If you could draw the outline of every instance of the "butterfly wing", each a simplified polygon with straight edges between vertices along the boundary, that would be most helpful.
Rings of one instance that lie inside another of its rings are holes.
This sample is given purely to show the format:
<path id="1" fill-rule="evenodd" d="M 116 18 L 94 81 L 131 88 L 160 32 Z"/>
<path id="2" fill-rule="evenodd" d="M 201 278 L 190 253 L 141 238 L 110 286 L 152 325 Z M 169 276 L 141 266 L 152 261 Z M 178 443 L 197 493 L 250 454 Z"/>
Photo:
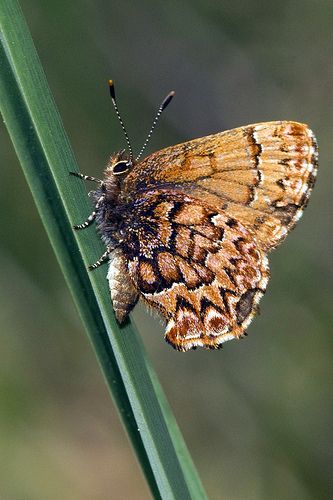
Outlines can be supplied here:
<path id="1" fill-rule="evenodd" d="M 150 191 L 134 200 L 132 210 L 128 211 L 127 230 L 121 246 L 122 258 L 126 260 L 128 273 L 133 284 L 148 305 L 158 309 L 167 320 L 166 339 L 176 349 L 185 351 L 197 346 L 217 348 L 225 341 L 242 336 L 254 314 L 259 300 L 265 290 L 268 279 L 267 259 L 248 229 L 238 221 L 206 203 L 178 192 L 158 189 Z"/>
<path id="2" fill-rule="evenodd" d="M 231 217 L 235 218 L 254 233 L 261 248 L 267 251 L 279 244 L 299 219 L 307 202 L 314 183 L 317 170 L 318 152 L 316 140 L 312 132 L 306 125 L 288 121 L 277 121 L 251 125 L 212 135 L 167 148 L 152 154 L 136 165 L 125 181 L 124 190 L 130 194 L 150 189 L 177 189 L 222 210 Z"/>

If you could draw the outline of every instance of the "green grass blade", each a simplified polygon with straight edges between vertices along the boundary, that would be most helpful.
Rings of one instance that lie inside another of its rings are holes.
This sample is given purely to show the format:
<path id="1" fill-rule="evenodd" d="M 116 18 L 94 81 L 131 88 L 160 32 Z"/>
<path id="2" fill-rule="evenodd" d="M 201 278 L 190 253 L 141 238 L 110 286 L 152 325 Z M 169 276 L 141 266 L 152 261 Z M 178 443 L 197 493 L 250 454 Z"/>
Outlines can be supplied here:
<path id="1" fill-rule="evenodd" d="M 14 0 L 0 0 L 0 104 L 3 117 L 47 232 L 76 303 L 108 385 L 153 494 L 155 498 L 200 499 L 206 498 L 201 484 L 176 423 L 152 368 L 147 359 L 140 339 L 134 326 L 128 323 L 121 330 L 113 316 L 104 269 L 87 275 L 86 265 L 94 261 L 104 250 L 93 230 L 75 236 L 71 226 L 90 212 L 83 185 L 77 179 L 69 177 L 68 172 L 78 168 L 50 92 L 30 35 L 18 3 Z"/>

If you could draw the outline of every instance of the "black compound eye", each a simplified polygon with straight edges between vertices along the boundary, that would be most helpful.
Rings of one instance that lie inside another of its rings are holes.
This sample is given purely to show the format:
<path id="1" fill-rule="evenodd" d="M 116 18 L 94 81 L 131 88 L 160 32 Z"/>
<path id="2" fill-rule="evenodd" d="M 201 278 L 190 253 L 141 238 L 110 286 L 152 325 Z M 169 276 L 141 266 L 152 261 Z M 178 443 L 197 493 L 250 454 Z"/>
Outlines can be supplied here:
<path id="1" fill-rule="evenodd" d="M 116 163 L 113 168 L 113 174 L 116 175 L 120 175 L 125 173 L 129 170 L 130 164 L 126 161 L 120 161 Z"/>

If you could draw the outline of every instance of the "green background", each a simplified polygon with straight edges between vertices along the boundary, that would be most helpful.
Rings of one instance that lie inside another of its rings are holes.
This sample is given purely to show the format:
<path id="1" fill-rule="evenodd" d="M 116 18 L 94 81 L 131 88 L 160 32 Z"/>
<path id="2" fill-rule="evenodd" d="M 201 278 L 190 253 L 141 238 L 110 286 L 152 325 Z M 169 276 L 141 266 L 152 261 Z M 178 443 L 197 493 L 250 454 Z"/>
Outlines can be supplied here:
<path id="1" fill-rule="evenodd" d="M 133 313 L 146 347 L 167 394 L 210 498 L 247 499 L 306 499 L 329 498 L 332 494 L 331 466 L 332 364 L 332 169 L 332 108 L 333 68 L 331 63 L 333 3 L 326 1 L 202 1 L 87 1 L 57 2 L 30 0 L 22 4 L 49 82 L 82 171 L 99 177 L 110 153 L 124 147 L 124 139 L 108 96 L 107 79 L 114 78 L 120 108 L 136 152 L 141 147 L 159 102 L 173 88 L 178 94 L 162 118 L 149 147 L 149 151 L 199 136 L 258 121 L 285 119 L 307 122 L 316 133 L 320 148 L 319 179 L 300 225 L 271 257 L 272 280 L 261 304 L 261 315 L 252 323 L 247 340 L 228 343 L 223 351 L 176 353 L 164 342 L 162 324 L 139 307 Z M 145 499 L 150 495 L 106 388 L 34 206 L 5 128 L 0 133 L 1 188 L 0 193 L 1 232 L 0 237 L 0 499 Z"/>

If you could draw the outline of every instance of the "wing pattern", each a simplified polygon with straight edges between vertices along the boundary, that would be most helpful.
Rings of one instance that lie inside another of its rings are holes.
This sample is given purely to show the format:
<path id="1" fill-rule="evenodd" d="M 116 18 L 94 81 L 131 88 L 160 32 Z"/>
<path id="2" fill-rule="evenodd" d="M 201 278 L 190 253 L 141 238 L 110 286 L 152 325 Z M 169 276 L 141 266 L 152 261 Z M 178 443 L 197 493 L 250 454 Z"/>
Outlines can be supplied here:
<path id="1" fill-rule="evenodd" d="M 245 329 L 253 317 L 256 306 L 266 287 L 268 279 L 268 268 L 266 256 L 260 249 L 249 231 L 238 221 L 194 198 L 175 192 L 158 190 L 150 192 L 136 201 L 128 226 L 127 236 L 122 245 L 122 252 L 128 264 L 128 271 L 131 279 L 146 303 L 150 306 L 158 309 L 167 321 L 166 340 L 179 350 L 186 350 L 198 346 L 216 348 L 229 339 L 243 336 Z"/>

